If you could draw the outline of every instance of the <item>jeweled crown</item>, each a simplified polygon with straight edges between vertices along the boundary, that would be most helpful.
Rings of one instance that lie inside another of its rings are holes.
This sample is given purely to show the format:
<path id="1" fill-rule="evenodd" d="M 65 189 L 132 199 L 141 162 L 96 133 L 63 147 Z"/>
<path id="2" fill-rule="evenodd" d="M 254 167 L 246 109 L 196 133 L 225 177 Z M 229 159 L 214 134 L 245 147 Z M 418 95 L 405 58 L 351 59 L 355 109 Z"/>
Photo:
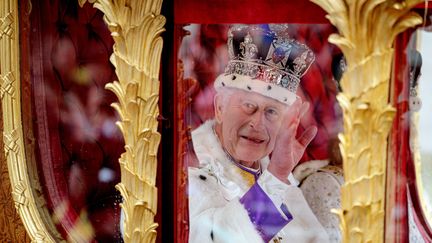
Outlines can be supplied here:
<path id="1" fill-rule="evenodd" d="M 284 88 L 295 94 L 297 90 L 301 78 L 307 71 L 315 58 L 313 53 L 308 46 L 297 41 L 289 37 L 287 24 L 271 24 L 267 25 L 234 25 L 229 29 L 228 36 L 228 49 L 230 60 L 225 70 L 225 75 L 230 75 L 235 74 L 249 76 L 250 78 L 258 80 Z"/>

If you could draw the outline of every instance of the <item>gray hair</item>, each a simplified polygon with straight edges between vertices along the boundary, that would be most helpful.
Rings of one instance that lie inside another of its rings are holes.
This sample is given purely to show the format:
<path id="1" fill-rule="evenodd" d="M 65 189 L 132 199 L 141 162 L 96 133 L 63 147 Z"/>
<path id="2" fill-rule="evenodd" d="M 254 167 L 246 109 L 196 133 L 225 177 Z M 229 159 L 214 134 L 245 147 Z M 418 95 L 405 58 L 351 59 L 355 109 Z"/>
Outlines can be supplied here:
<path id="1" fill-rule="evenodd" d="M 233 93 L 237 91 L 236 88 L 224 87 L 220 87 L 216 89 L 216 92 L 215 97 L 220 97 L 220 100 L 222 107 L 225 107 L 228 102 L 233 94 Z"/>

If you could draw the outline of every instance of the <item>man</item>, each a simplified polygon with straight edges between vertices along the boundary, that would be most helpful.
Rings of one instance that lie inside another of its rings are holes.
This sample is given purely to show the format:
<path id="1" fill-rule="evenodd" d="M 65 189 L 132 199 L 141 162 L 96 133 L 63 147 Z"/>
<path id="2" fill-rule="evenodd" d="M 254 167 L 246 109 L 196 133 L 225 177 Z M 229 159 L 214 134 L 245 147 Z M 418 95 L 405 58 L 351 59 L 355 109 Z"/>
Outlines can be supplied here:
<path id="1" fill-rule="evenodd" d="M 224 74 L 217 78 L 214 85 L 217 91 L 214 101 L 215 119 L 208 121 L 192 132 L 192 140 L 199 167 L 189 167 L 190 242 L 328 242 L 328 238 L 323 228 L 311 211 L 291 173 L 303 154 L 306 147 L 316 134 L 317 128 L 313 126 L 305 129 L 301 136 L 295 136 L 301 117 L 306 113 L 309 105 L 300 101 L 296 94 L 296 90 L 301 78 L 314 60 L 313 54 L 308 47 L 288 37 L 286 25 L 236 25 L 230 28 L 228 35 L 228 48 L 230 60 Z"/>

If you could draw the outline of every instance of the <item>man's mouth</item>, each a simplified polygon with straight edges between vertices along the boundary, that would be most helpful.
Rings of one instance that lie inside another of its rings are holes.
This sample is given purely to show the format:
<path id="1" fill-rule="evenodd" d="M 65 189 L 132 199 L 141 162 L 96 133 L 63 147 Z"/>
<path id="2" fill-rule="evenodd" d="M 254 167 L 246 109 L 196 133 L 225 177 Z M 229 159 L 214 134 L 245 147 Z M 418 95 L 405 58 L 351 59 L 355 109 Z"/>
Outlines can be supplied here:
<path id="1" fill-rule="evenodd" d="M 245 139 L 254 143 L 259 144 L 263 143 L 265 140 L 263 139 L 253 137 L 245 136 L 242 135 L 241 138 Z"/>

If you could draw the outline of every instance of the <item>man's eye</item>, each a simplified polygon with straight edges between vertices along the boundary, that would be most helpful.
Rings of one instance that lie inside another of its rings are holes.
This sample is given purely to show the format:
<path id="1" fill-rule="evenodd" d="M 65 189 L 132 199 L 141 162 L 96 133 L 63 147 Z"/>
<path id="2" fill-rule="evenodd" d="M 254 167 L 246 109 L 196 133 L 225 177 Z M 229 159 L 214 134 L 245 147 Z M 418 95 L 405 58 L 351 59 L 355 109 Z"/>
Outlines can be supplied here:
<path id="1" fill-rule="evenodd" d="M 276 109 L 270 108 L 268 109 L 266 109 L 266 115 L 269 120 L 274 120 L 278 118 L 279 117 L 279 113 Z"/>
<path id="2" fill-rule="evenodd" d="M 249 113 L 253 113 L 256 109 L 256 105 L 255 105 L 251 103 L 245 102 L 244 104 L 243 102 L 243 107 L 246 112 Z"/>

